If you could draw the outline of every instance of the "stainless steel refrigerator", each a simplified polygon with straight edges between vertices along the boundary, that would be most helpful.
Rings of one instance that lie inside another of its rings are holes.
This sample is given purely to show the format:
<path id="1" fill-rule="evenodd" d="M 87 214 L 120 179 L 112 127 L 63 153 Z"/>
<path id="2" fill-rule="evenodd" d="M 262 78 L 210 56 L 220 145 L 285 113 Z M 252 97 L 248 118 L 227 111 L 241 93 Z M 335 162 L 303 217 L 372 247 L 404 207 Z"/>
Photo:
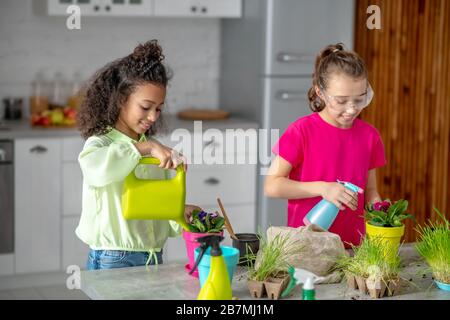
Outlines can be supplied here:
<path id="1" fill-rule="evenodd" d="M 291 122 L 311 112 L 308 105 L 307 94 L 312 82 L 312 75 L 316 54 L 328 44 L 343 42 L 348 49 L 353 49 L 355 10 L 354 0 L 243 0 L 243 15 L 242 19 L 223 20 L 221 27 L 221 52 L 220 107 L 238 115 L 258 122 L 261 129 L 279 129 L 280 136 Z M 269 199 L 263 195 L 264 171 L 268 164 L 259 162 L 258 175 L 257 225 L 263 230 L 272 225 L 286 225 L 287 217 L 287 200 Z M 267 141 L 259 144 L 259 153 L 266 150 L 266 157 L 270 156 L 270 149 L 276 141 L 270 141 L 269 135 Z"/>

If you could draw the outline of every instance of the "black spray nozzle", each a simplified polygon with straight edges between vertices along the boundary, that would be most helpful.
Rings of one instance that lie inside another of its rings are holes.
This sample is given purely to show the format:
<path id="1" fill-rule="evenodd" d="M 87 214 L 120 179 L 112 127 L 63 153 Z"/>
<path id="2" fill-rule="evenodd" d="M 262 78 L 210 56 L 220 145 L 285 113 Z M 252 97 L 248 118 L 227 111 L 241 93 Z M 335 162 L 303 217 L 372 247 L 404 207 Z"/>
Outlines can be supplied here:
<path id="1" fill-rule="evenodd" d="M 222 255 L 222 251 L 220 248 L 220 243 L 224 238 L 225 237 L 214 235 L 209 235 L 207 236 L 201 237 L 196 239 L 196 241 L 201 243 L 200 246 L 200 251 L 198 256 L 191 271 L 190 270 L 189 274 L 192 274 L 196 269 L 204 254 L 208 248 L 209 247 L 211 247 L 210 255 L 213 256 L 220 256 Z"/>

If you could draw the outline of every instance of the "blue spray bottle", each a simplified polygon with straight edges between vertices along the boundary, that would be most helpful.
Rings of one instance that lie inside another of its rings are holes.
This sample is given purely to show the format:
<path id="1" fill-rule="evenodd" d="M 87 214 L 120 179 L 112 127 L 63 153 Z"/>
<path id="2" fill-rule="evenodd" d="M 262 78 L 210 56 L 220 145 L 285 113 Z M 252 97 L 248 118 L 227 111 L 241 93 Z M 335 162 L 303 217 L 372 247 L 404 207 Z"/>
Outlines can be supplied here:
<path id="1" fill-rule="evenodd" d="M 318 225 L 327 231 L 331 227 L 339 211 L 338 207 L 332 203 L 324 199 L 323 199 L 315 205 L 308 213 L 305 217 L 303 221 L 305 225 L 314 224 Z M 345 187 L 354 192 L 363 193 L 363 190 L 359 187 L 351 183 L 337 180 L 337 182 L 344 185 Z"/>

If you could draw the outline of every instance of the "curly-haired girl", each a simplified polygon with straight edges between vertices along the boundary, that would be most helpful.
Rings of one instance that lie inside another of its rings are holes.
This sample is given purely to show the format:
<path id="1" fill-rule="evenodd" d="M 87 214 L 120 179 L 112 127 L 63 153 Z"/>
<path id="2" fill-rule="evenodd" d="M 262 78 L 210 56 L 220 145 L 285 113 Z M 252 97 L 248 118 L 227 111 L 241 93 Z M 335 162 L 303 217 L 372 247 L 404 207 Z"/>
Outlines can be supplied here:
<path id="1" fill-rule="evenodd" d="M 86 140 L 84 147 L 78 158 L 83 175 L 82 213 L 76 232 L 77 236 L 90 247 L 87 265 L 87 269 L 104 269 L 162 263 L 162 249 L 168 237 L 180 235 L 180 226 L 172 221 L 154 220 L 124 220 L 121 210 L 121 195 L 123 180 L 133 170 L 144 155 L 152 156 L 160 160 L 159 167 L 147 168 L 152 178 L 165 179 L 164 169 L 176 168 L 182 161 L 179 157 L 175 157 L 171 149 L 161 144 L 152 137 L 161 126 L 161 113 L 164 107 L 168 78 L 166 69 L 162 62 L 164 57 L 156 39 L 137 46 L 132 53 L 108 64 L 94 74 L 85 91 L 85 96 L 78 114 L 78 123 L 81 134 Z M 202 210 L 198 207 L 186 204 L 185 215 L 188 220 L 194 209 Z"/>

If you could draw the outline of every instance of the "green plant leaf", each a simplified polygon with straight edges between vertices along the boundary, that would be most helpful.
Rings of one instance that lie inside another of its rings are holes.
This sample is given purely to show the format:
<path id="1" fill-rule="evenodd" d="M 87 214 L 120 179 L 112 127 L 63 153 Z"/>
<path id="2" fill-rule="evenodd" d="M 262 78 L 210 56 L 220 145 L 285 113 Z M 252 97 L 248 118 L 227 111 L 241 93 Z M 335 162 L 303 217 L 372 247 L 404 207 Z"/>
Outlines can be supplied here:
<path id="1" fill-rule="evenodd" d="M 197 232 L 203 233 L 207 230 L 206 229 L 203 223 L 198 220 L 195 220 L 193 221 L 195 226 L 197 227 L 199 231 Z"/>
<path id="2" fill-rule="evenodd" d="M 401 215 L 397 218 L 401 221 L 402 221 L 409 218 L 410 219 L 414 221 L 415 221 L 415 217 L 413 215 L 409 214 L 403 214 Z"/>
<path id="3" fill-rule="evenodd" d="M 215 221 L 214 225 L 216 229 L 218 229 L 222 230 L 224 225 L 225 219 L 221 217 L 217 217 L 215 220 Z"/>
<path id="4" fill-rule="evenodd" d="M 375 225 L 375 223 L 381 224 L 385 224 L 387 219 L 387 215 L 385 212 L 381 211 L 373 210 L 375 211 L 369 212 L 367 214 L 368 222 Z"/>
<path id="5" fill-rule="evenodd" d="M 197 227 L 191 224 L 188 225 L 189 232 L 191 232 L 195 233 L 199 232 Z"/>
<path id="6" fill-rule="evenodd" d="M 210 220 L 210 216 L 208 213 L 205 217 L 205 222 L 206 230 L 210 230 L 212 227 Z"/>

